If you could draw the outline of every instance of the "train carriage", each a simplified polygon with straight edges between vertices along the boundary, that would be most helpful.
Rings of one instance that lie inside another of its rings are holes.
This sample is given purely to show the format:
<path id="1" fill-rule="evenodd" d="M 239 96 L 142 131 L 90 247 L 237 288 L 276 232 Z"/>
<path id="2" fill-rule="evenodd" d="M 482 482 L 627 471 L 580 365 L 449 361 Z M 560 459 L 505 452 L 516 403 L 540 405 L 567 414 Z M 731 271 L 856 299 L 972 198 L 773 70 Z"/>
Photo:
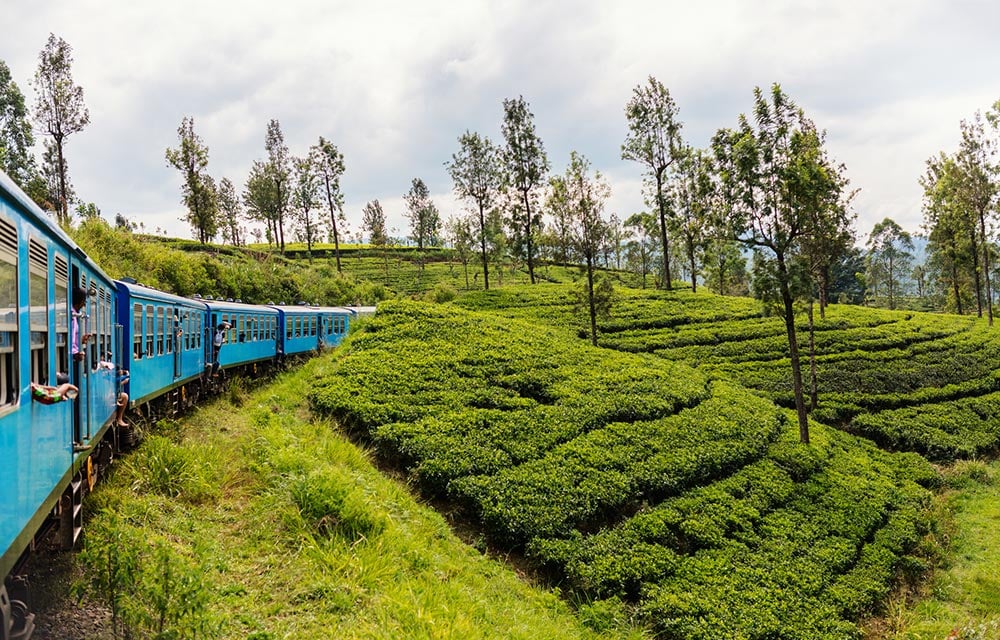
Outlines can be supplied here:
<path id="1" fill-rule="evenodd" d="M 319 307 L 315 308 L 318 319 L 318 346 L 320 350 L 337 346 L 342 342 L 348 331 L 351 321 L 358 315 L 355 311 L 342 307 Z"/>
<path id="2" fill-rule="evenodd" d="M 188 385 L 204 376 L 207 362 L 205 356 L 205 324 L 208 307 L 203 301 L 177 296 L 143 286 L 132 281 L 118 281 L 118 313 L 122 326 L 125 367 L 129 372 L 129 381 L 126 389 L 131 407 L 143 405 L 152 399 L 178 390 L 178 400 L 185 404 L 194 395 Z"/>
<path id="3" fill-rule="evenodd" d="M 223 321 L 231 327 L 226 332 L 218 356 L 219 369 L 223 370 L 266 361 L 273 361 L 278 353 L 279 332 L 279 313 L 272 307 L 219 300 L 207 302 L 209 317 L 209 331 L 207 335 L 206 354 L 209 364 L 214 360 L 212 351 L 214 334 Z"/>
<path id="4" fill-rule="evenodd" d="M 115 283 L 5 175 L 0 172 L 0 453 L 5 461 L 0 467 L 0 574 L 6 578 L 0 589 L 0 632 L 9 633 L 17 606 L 22 606 L 17 585 L 6 579 L 47 518 L 56 510 L 65 516 L 64 540 L 72 545 L 82 527 L 82 483 L 94 474 L 94 456 L 114 417 L 117 380 L 113 370 L 120 358 L 115 339 Z M 32 401 L 31 384 L 54 385 L 67 379 L 80 390 L 75 400 L 48 404 Z M 79 329 L 82 357 L 78 360 L 71 356 L 71 328 L 74 315 Z M 76 286 L 88 291 L 88 303 L 75 313 L 71 305 L 71 293 Z M 23 629 L 31 620 L 22 614 L 17 620 Z"/>

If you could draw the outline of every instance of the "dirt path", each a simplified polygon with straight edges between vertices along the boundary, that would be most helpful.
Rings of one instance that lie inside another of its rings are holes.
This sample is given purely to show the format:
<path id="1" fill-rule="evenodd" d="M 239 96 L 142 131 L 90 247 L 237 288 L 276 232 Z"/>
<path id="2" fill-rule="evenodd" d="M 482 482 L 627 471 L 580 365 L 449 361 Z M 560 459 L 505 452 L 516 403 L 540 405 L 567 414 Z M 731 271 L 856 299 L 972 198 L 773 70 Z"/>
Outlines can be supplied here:
<path id="1" fill-rule="evenodd" d="M 32 601 L 30 605 L 35 615 L 35 630 L 32 640 L 112 640 L 110 614 L 105 608 L 86 596 L 80 601 L 72 594 L 72 584 L 82 578 L 73 553 L 39 547 L 31 559 L 29 567 L 29 577 Z"/>

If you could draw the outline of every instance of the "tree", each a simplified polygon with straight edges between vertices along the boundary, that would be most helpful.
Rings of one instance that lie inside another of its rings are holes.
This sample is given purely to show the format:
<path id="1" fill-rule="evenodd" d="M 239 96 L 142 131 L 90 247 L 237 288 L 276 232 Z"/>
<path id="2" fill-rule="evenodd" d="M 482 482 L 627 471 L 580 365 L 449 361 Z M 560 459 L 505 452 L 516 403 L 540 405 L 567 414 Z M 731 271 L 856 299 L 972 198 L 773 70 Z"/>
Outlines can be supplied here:
<path id="1" fill-rule="evenodd" d="M 324 197 L 330 213 L 331 231 L 333 238 L 338 273 L 342 272 L 339 243 L 340 239 L 340 230 L 338 222 L 342 225 L 346 222 L 343 211 L 344 198 L 340 186 L 340 178 L 345 170 L 344 157 L 337 147 L 321 136 L 317 145 L 313 146 L 310 151 L 315 170 L 321 181 Z"/>
<path id="2" fill-rule="evenodd" d="M 429 190 L 423 181 L 418 178 L 414 178 L 409 192 L 403 196 L 407 206 L 407 214 L 411 227 L 411 238 L 417 242 L 418 251 L 424 251 L 425 245 L 436 244 L 440 230 L 440 213 L 430 197 Z"/>
<path id="3" fill-rule="evenodd" d="M 981 301 L 981 292 L 978 268 L 978 249 L 974 220 L 966 212 L 959 198 L 960 172 L 954 157 L 941 153 L 927 160 L 927 170 L 919 181 L 924 190 L 923 203 L 924 220 L 923 228 L 927 234 L 927 264 L 933 281 L 940 282 L 945 289 L 944 297 L 945 307 L 959 314 L 963 314 L 963 305 L 968 296 L 966 289 L 974 284 L 976 299 Z M 982 316 L 982 307 L 980 302 L 978 315 Z"/>
<path id="4" fill-rule="evenodd" d="M 220 218 L 220 222 L 228 233 L 228 238 L 234 247 L 245 243 L 245 238 L 241 236 L 241 232 L 243 216 L 243 208 L 239 197 L 236 193 L 234 184 L 229 179 L 224 177 L 220 182 L 217 195 Z"/>
<path id="5" fill-rule="evenodd" d="M 382 251 L 385 262 L 385 268 L 386 282 L 388 283 L 389 274 L 388 261 L 388 253 L 386 249 L 388 242 L 388 237 L 385 224 L 386 224 L 385 215 L 382 207 L 377 199 L 365 204 L 362 214 L 362 227 L 368 234 L 370 244 Z"/>
<path id="6" fill-rule="evenodd" d="M 909 271 L 912 258 L 913 243 L 910 234 L 902 229 L 895 221 L 886 218 L 874 226 L 867 244 L 869 250 L 868 259 L 869 282 L 871 287 L 884 286 L 890 309 L 895 309 L 895 298 L 901 287 L 901 280 Z"/>
<path id="7" fill-rule="evenodd" d="M 497 199 L 502 182 L 502 175 L 499 169 L 497 149 L 488 138 L 468 131 L 459 138 L 460 149 L 446 166 L 454 182 L 456 195 L 461 199 L 469 200 L 478 212 L 478 229 L 484 278 L 484 289 L 489 290 L 489 277 L 487 243 L 488 239 L 486 214 L 493 206 Z"/>
<path id="8" fill-rule="evenodd" d="M 562 176 L 553 176 L 549 179 L 548 192 L 545 203 L 545 208 L 553 221 L 555 235 L 557 240 L 555 258 L 557 262 L 564 264 L 569 261 L 571 252 L 571 233 L 572 219 L 571 212 L 566 195 L 566 185 Z"/>
<path id="9" fill-rule="evenodd" d="M 518 193 L 519 203 L 513 210 L 513 227 L 517 229 L 516 244 L 523 246 L 531 284 L 535 284 L 533 241 L 541 218 L 537 213 L 538 190 L 544 184 L 549 165 L 543 144 L 536 132 L 533 117 L 522 95 L 515 99 L 504 100 L 504 118 L 501 129 L 506 145 L 502 152 L 505 184 Z"/>
<path id="10" fill-rule="evenodd" d="M 475 241 L 469 219 L 465 217 L 451 217 L 446 224 L 446 232 L 453 248 L 458 255 L 463 267 L 464 271 L 466 290 L 470 288 L 468 272 L 468 267 L 469 257 L 472 252 Z"/>
<path id="11" fill-rule="evenodd" d="M 59 191 L 56 206 L 58 223 L 65 225 L 69 223 L 69 207 L 70 197 L 64 147 L 69 136 L 82 130 L 89 122 L 89 113 L 84 103 L 82 88 L 74 83 L 71 71 L 72 59 L 72 48 L 62 39 L 50 34 L 46 45 L 39 55 L 39 66 L 33 78 L 37 97 L 34 116 L 45 135 L 52 136 L 57 162 Z"/>
<path id="12" fill-rule="evenodd" d="M 706 285 L 709 290 L 721 295 L 733 295 L 738 296 L 747 295 L 749 291 L 748 275 L 746 267 L 747 260 L 741 252 L 739 243 L 729 238 L 721 237 L 709 239 L 706 245 L 703 267 L 703 273 Z"/>
<path id="13" fill-rule="evenodd" d="M 213 180 L 207 175 L 208 149 L 194 130 L 194 121 L 192 117 L 184 117 L 178 129 L 179 145 L 176 149 L 167 148 L 165 156 L 168 163 L 182 173 L 184 181 L 182 202 L 187 208 L 188 212 L 185 219 L 191 226 L 200 242 L 204 244 L 216 235 L 218 227 L 217 202 Z"/>
<path id="14" fill-rule="evenodd" d="M 795 399 L 801 442 L 809 443 L 809 432 L 794 315 L 792 261 L 801 248 L 801 243 L 816 227 L 812 218 L 826 210 L 815 211 L 818 202 L 828 202 L 840 199 L 840 185 L 829 177 L 830 164 L 823 149 L 823 139 L 812 122 L 782 91 L 778 84 L 774 84 L 768 97 L 759 87 L 754 90 L 754 122 L 741 114 L 737 129 L 721 129 L 713 138 L 721 192 L 735 238 L 748 247 L 766 250 L 774 259 L 774 286 L 783 311 L 789 348 Z"/>
<path id="15" fill-rule="evenodd" d="M 997 141 L 987 135 L 982 115 L 978 111 L 971 121 L 961 121 L 961 129 L 962 139 L 956 161 L 961 174 L 960 187 L 961 198 L 967 208 L 975 217 L 979 226 L 978 242 L 982 248 L 983 273 L 989 326 L 993 325 L 993 297 L 990 277 L 991 261 L 990 240 L 987 230 L 987 223 L 992 221 L 996 215 L 997 199 L 1000 188 L 997 179 L 1000 174 L 1000 165 L 996 163 Z"/>
<path id="16" fill-rule="evenodd" d="M 713 191 L 711 157 L 706 151 L 687 148 L 681 154 L 676 178 L 670 186 L 668 192 L 670 208 L 674 210 L 670 226 L 674 233 L 681 238 L 691 280 L 692 292 L 697 292 L 698 261 L 702 256 L 706 240 L 705 231 L 710 225 L 709 218 L 712 212 L 712 203 Z"/>
<path id="17" fill-rule="evenodd" d="M 680 135 L 681 124 L 677 119 L 678 110 L 667 89 L 651 75 L 646 85 L 634 88 L 632 97 L 625 109 L 629 132 L 622 147 L 622 158 L 642 163 L 648 170 L 654 186 L 653 197 L 659 216 L 665 289 L 671 289 L 670 257 L 667 230 L 667 206 L 664 190 L 667 169 L 679 158 L 683 144 Z"/>
<path id="18" fill-rule="evenodd" d="M 265 147 L 268 153 L 269 177 L 273 182 L 274 207 L 273 212 L 276 238 L 280 252 L 284 255 L 285 249 L 284 228 L 285 218 L 290 204 L 291 186 L 291 157 L 280 128 L 279 120 L 273 119 L 268 124 L 265 142 Z"/>
<path id="19" fill-rule="evenodd" d="M 269 163 L 257 160 L 252 165 L 245 187 L 243 198 L 250 218 L 265 223 L 265 234 L 269 245 L 276 239 L 275 217 L 274 212 L 277 208 L 277 196 L 275 188 L 276 184 L 271 176 L 272 168 Z"/>
<path id="20" fill-rule="evenodd" d="M 626 262 L 630 270 L 639 274 L 642 279 L 642 289 L 646 288 L 647 275 L 653 270 L 651 264 L 655 255 L 656 217 L 652 213 L 642 212 L 630 215 L 623 223 L 629 238 L 626 244 Z"/>
<path id="21" fill-rule="evenodd" d="M 599 287 L 595 289 L 595 261 L 604 238 L 605 226 L 601 213 L 606 202 L 610 195 L 610 187 L 600 173 L 596 171 L 590 176 L 590 162 L 575 152 L 571 153 L 570 163 L 566 170 L 563 181 L 566 187 L 566 195 L 573 217 L 573 243 L 577 251 L 583 258 L 586 271 L 586 295 L 589 319 L 591 343 L 597 347 L 597 317 L 608 313 L 611 300 L 606 288 Z"/>
<path id="22" fill-rule="evenodd" d="M 304 158 L 296 158 L 292 160 L 294 171 L 294 182 L 291 195 L 292 207 L 300 231 L 306 242 L 308 261 L 312 262 L 311 248 L 321 233 L 319 221 L 314 215 L 314 209 L 320 204 L 320 183 L 311 160 L 311 155 Z"/>
<path id="23" fill-rule="evenodd" d="M 4 171 L 11 179 L 30 195 L 33 186 L 37 187 L 39 179 L 37 167 L 31 151 L 35 141 L 32 131 L 24 96 L 13 79 L 9 68 L 4 61 L 0 60 L 0 170 Z"/>

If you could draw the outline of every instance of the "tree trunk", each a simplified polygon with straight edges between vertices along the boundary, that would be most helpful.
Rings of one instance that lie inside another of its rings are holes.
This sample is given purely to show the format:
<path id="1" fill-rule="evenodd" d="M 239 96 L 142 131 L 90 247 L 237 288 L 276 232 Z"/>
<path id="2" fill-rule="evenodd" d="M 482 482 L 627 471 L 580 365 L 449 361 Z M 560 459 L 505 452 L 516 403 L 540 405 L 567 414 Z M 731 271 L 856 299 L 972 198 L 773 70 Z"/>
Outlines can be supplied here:
<path id="1" fill-rule="evenodd" d="M 526 217 L 526 223 L 525 225 L 526 237 L 527 264 L 529 273 L 530 284 L 535 284 L 532 238 L 532 226 L 530 206 L 530 202 L 527 189 L 522 191 L 524 202 Z"/>
<path id="2" fill-rule="evenodd" d="M 819 285 L 819 306 L 821 319 L 825 320 L 825 309 L 828 304 L 829 284 L 829 263 L 823 265 L 820 270 Z"/>
<path id="3" fill-rule="evenodd" d="M 342 273 L 339 244 L 339 237 L 336 219 L 336 214 L 328 176 L 325 180 L 325 186 L 327 194 L 327 200 L 329 205 L 331 218 L 331 226 L 334 238 L 336 262 L 338 273 Z"/>
<path id="4" fill-rule="evenodd" d="M 959 315 L 963 315 L 962 304 L 960 294 L 959 282 L 956 263 L 953 255 L 951 262 L 952 282 L 956 302 L 957 312 Z"/>
<path id="5" fill-rule="evenodd" d="M 482 204 L 480 203 L 479 207 L 480 229 L 481 251 L 481 255 L 484 277 L 484 290 L 489 290 L 488 260 L 486 247 L 485 224 L 485 216 Z"/>
<path id="6" fill-rule="evenodd" d="M 815 411 L 818 406 L 817 371 L 816 364 L 816 357 L 814 331 L 813 300 L 810 298 L 808 310 L 809 344 L 811 385 L 810 388 L 810 411 Z"/>
<path id="7" fill-rule="evenodd" d="M 809 444 L 809 435 L 808 418 L 804 398 L 800 362 L 793 311 L 793 301 L 789 287 L 787 270 L 783 255 L 779 253 L 777 257 L 779 281 L 782 298 L 784 303 L 786 332 L 789 344 L 789 351 L 792 369 L 793 385 L 796 409 L 799 424 L 800 440 L 803 444 Z"/>
<path id="8" fill-rule="evenodd" d="M 670 271 L 669 250 L 668 240 L 666 226 L 666 218 L 665 207 L 662 192 L 662 170 L 656 173 L 657 190 L 656 194 L 659 213 L 661 240 L 663 251 L 664 282 L 666 290 L 672 290 L 672 284 Z"/>
<path id="9" fill-rule="evenodd" d="M 689 242 L 688 255 L 691 273 L 692 293 L 696 293 L 696 282 L 697 274 L 696 276 L 695 253 L 693 243 Z"/>
<path id="10" fill-rule="evenodd" d="M 979 261 L 979 245 L 974 227 L 971 233 L 971 245 L 970 247 L 972 251 L 974 280 L 976 296 L 977 310 L 978 317 L 982 317 L 983 313 L 982 304 L 982 294 L 981 279 Z"/>
<path id="11" fill-rule="evenodd" d="M 66 187 L 65 164 L 63 152 L 62 140 L 63 136 L 57 134 L 54 138 L 57 146 L 59 180 L 59 202 L 57 205 L 57 221 L 62 225 L 67 226 L 69 222 L 68 205 L 67 191 Z"/>
<path id="12" fill-rule="evenodd" d="M 596 311 L 594 296 L 593 260 L 592 256 L 588 253 L 587 258 L 587 279 L 588 295 L 589 311 L 591 331 L 591 341 L 593 346 L 597 347 L 597 334 Z"/>
<path id="13" fill-rule="evenodd" d="M 983 268 L 986 292 L 988 325 L 992 326 L 993 322 L 992 301 L 992 294 L 990 276 L 990 265 L 989 254 L 990 250 L 986 233 L 985 224 L 985 211 L 980 211 L 979 215 L 980 227 L 980 231 L 983 243 Z"/>

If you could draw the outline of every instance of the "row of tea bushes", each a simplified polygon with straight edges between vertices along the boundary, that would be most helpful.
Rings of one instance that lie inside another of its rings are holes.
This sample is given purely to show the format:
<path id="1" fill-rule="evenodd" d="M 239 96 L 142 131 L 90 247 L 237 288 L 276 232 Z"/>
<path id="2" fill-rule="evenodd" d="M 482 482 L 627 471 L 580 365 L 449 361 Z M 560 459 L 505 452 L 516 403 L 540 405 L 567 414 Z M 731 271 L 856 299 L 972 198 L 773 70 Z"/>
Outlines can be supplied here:
<path id="1" fill-rule="evenodd" d="M 549 565 L 563 568 L 569 587 L 602 598 L 626 595 L 637 600 L 665 637 L 704 638 L 851 638 L 860 635 L 850 621 L 871 608 L 890 590 L 893 575 L 920 562 L 907 555 L 927 529 L 925 515 L 929 492 L 918 483 L 931 484 L 937 479 L 932 468 L 920 456 L 887 454 L 846 435 L 814 425 L 815 442 L 808 447 L 786 440 L 772 444 L 766 456 L 727 477 L 651 507 L 615 526 L 592 534 L 534 541 L 528 553 Z"/>
<path id="2" fill-rule="evenodd" d="M 398 301 L 381 305 L 378 315 L 353 334 L 317 378 L 309 395 L 313 407 L 365 435 L 384 459 L 398 461 L 415 473 L 423 490 L 465 508 L 490 540 L 520 548 L 563 579 L 579 598 L 627 602 L 665 637 L 840 638 L 854 636 L 852 621 L 886 592 L 918 536 L 926 491 L 912 481 L 929 482 L 935 474 L 920 456 L 882 453 L 860 439 L 814 426 L 814 444 L 802 447 L 782 410 L 739 387 L 677 362 L 592 347 L 566 333 L 534 323 L 448 307 Z M 806 594 L 818 608 L 808 613 L 787 602 L 786 594 Z"/>

